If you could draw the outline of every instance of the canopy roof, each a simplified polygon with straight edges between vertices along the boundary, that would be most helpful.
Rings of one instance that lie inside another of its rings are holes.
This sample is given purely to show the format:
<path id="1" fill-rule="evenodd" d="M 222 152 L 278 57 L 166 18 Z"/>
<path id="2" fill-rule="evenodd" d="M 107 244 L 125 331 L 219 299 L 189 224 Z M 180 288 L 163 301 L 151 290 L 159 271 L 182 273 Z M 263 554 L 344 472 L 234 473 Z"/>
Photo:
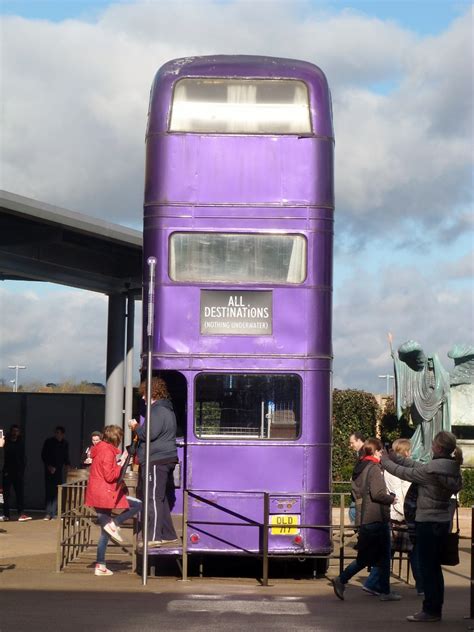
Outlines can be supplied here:
<path id="1" fill-rule="evenodd" d="M 113 294 L 128 291 L 141 296 L 142 280 L 142 233 L 138 231 L 8 192 L 0 190 L 0 279 L 42 281 L 60 284 L 107 294 Z"/>

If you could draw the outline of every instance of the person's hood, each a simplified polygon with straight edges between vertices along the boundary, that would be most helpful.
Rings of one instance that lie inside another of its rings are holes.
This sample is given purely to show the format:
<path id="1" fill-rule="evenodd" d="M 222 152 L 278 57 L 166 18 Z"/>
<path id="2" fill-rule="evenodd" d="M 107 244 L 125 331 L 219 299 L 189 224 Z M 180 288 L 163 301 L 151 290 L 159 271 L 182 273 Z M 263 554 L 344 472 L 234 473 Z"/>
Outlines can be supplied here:
<path id="1" fill-rule="evenodd" d="M 167 399 L 162 399 L 154 402 L 153 401 L 152 407 L 155 406 L 161 406 L 173 411 L 173 406 L 171 401 Z"/>
<path id="2" fill-rule="evenodd" d="M 372 463 L 371 461 L 367 461 L 359 460 L 355 466 L 353 471 L 352 480 L 355 481 L 360 476 L 367 466 L 368 466 Z"/>
<path id="3" fill-rule="evenodd" d="M 459 465 L 453 458 L 435 458 L 426 465 L 426 471 L 437 476 L 438 484 L 452 493 L 457 493 L 462 487 L 462 478 Z"/>

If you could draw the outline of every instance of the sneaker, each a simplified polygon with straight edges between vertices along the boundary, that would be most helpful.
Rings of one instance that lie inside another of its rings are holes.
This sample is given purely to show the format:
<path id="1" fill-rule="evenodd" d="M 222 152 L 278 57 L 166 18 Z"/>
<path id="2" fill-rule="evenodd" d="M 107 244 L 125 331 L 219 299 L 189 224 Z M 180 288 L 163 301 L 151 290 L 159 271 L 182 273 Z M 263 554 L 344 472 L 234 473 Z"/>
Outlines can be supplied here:
<path id="1" fill-rule="evenodd" d="M 102 565 L 96 564 L 95 568 L 94 573 L 97 576 L 109 576 L 113 575 L 113 572 L 105 567 L 105 565 Z"/>
<path id="2" fill-rule="evenodd" d="M 6 516 L 0 516 L 0 520 L 1 522 L 5 522 L 10 521 L 10 518 Z"/>
<path id="3" fill-rule="evenodd" d="M 174 544 L 179 542 L 178 538 L 173 538 L 175 539 L 165 539 L 161 540 L 161 544 L 163 545 L 168 544 Z"/>
<path id="4" fill-rule="evenodd" d="M 426 612 L 422 611 L 415 614 L 406 617 L 409 622 L 436 622 L 441 620 L 441 615 L 432 615 Z"/>
<path id="5" fill-rule="evenodd" d="M 51 515 L 47 514 L 46 514 L 44 518 L 43 519 L 43 520 L 48 521 L 52 519 Z"/>
<path id="6" fill-rule="evenodd" d="M 333 589 L 335 594 L 339 599 L 344 600 L 344 596 L 345 586 L 342 582 L 339 577 L 336 577 L 336 578 L 332 580 Z"/>
<path id="7" fill-rule="evenodd" d="M 123 539 L 120 533 L 120 531 L 113 521 L 111 521 L 103 527 L 104 531 L 115 541 L 119 543 L 123 543 Z"/>
<path id="8" fill-rule="evenodd" d="M 19 523 L 20 522 L 32 520 L 32 517 L 28 516 L 29 515 L 22 514 L 18 519 Z"/>
<path id="9" fill-rule="evenodd" d="M 382 594 L 378 591 L 377 591 L 365 586 L 362 586 L 362 590 L 373 596 L 379 596 Z"/>
<path id="10" fill-rule="evenodd" d="M 391 592 L 387 594 L 381 594 L 379 598 L 381 602 L 382 601 L 398 601 L 402 599 L 402 596 L 398 593 L 395 592 Z"/>
<path id="11" fill-rule="evenodd" d="M 148 548 L 155 548 L 160 547 L 163 543 L 165 541 L 161 540 L 157 540 L 155 541 L 149 541 L 148 544 Z"/>

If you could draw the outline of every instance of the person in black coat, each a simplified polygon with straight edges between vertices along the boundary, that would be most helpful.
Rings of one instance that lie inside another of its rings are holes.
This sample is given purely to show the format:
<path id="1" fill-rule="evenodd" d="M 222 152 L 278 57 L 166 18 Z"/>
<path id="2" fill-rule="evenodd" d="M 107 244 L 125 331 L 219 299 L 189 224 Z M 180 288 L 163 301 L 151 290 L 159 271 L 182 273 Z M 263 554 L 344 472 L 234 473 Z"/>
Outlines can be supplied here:
<path id="1" fill-rule="evenodd" d="M 65 438 L 65 429 L 61 426 L 57 426 L 53 437 L 46 439 L 42 447 L 41 457 L 44 464 L 45 486 L 45 504 L 46 514 L 44 519 L 48 520 L 56 518 L 57 510 L 57 486 L 64 482 L 64 467 L 70 465 L 68 443 Z"/>
<path id="2" fill-rule="evenodd" d="M 25 459 L 25 447 L 21 431 L 18 425 L 12 425 L 5 439 L 4 454 L 3 477 L 3 495 L 4 497 L 3 520 L 7 521 L 10 520 L 11 499 L 11 490 L 14 490 L 19 521 L 26 521 L 31 520 L 30 516 L 24 514 L 24 474 L 26 462 Z"/>

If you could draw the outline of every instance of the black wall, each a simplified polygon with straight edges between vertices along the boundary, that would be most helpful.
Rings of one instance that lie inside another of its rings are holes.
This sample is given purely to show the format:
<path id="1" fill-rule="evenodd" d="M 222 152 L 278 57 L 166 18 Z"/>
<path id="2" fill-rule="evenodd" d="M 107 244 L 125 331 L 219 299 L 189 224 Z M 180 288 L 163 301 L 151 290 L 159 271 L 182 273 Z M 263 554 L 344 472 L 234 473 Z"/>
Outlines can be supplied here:
<path id="1" fill-rule="evenodd" d="M 60 425 L 65 427 L 70 453 L 71 465 L 75 467 L 79 466 L 82 453 L 89 443 L 91 431 L 103 429 L 105 414 L 105 395 L 99 394 L 26 393 L 0 392 L 0 426 L 6 434 L 13 423 L 21 427 L 25 443 L 27 464 L 25 474 L 25 508 L 30 509 L 40 509 L 44 507 L 44 498 L 43 465 L 41 459 L 41 450 L 45 439 L 53 435 L 55 426 Z M 3 453 L 0 449 L 0 465 L 3 465 Z M 16 507 L 13 497 L 13 506 Z M 117 423 L 121 424 L 121 419 Z"/>

